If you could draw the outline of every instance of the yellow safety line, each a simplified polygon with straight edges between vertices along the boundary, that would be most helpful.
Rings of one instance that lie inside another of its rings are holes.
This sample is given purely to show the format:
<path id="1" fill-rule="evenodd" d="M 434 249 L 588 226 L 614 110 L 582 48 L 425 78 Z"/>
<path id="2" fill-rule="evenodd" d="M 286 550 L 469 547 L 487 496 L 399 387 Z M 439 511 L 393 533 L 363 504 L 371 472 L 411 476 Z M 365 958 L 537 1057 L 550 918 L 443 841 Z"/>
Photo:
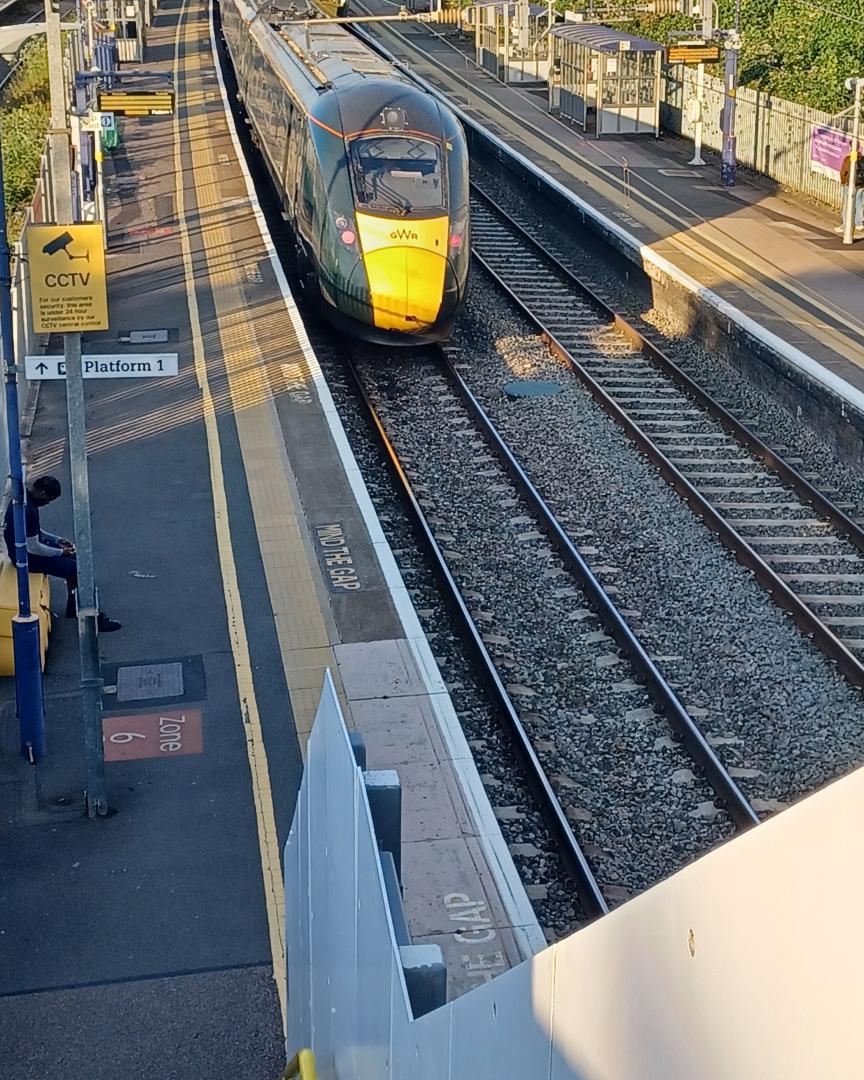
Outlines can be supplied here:
<path id="1" fill-rule="evenodd" d="M 255 691 L 253 674 L 232 542 L 216 413 L 210 387 L 194 278 L 188 228 L 186 222 L 180 135 L 180 101 L 174 115 L 174 159 L 177 206 L 187 299 L 191 326 L 195 371 L 200 387 L 209 455 L 215 524 L 226 608 L 252 784 L 272 958 L 284 1029 L 286 1020 L 284 903 L 284 887 L 267 757 Z M 181 33 L 189 0 L 181 0 L 175 36 L 174 76 L 175 86 L 179 94 Z M 186 19 L 185 41 L 190 40 L 189 23 Z"/>

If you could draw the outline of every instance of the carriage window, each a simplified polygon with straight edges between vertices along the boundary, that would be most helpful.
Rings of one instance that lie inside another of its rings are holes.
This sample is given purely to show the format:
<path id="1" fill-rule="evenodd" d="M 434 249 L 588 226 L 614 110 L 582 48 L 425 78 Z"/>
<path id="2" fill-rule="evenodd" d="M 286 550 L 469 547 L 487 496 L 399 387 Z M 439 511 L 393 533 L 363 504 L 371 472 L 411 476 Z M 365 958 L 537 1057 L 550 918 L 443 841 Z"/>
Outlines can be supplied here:
<path id="1" fill-rule="evenodd" d="M 382 135 L 355 139 L 350 146 L 353 183 L 358 206 L 384 211 L 407 213 L 416 210 L 439 208 L 444 207 L 443 170 L 439 146 L 433 142 L 415 137 Z"/>

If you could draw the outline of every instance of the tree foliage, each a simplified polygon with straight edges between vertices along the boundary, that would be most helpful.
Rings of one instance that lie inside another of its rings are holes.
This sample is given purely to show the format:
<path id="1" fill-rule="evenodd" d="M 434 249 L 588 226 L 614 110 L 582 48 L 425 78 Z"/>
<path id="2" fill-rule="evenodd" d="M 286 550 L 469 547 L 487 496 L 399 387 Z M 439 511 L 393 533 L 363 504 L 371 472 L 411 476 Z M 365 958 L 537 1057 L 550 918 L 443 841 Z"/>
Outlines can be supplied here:
<path id="1" fill-rule="evenodd" d="M 850 76 L 864 76 L 864 0 L 740 0 L 740 24 L 742 35 L 740 84 L 796 102 L 837 113 L 851 106 L 851 97 L 843 82 Z M 629 0 L 620 7 L 622 19 L 614 21 L 613 25 L 624 25 L 632 31 L 665 43 L 669 30 L 694 25 L 694 21 L 680 16 L 664 17 L 650 16 L 626 17 Z M 731 29 L 735 24 L 736 0 L 719 0 L 718 29 Z M 605 12 L 599 21 L 610 21 Z"/>
<path id="2" fill-rule="evenodd" d="M 24 211 L 33 197 L 39 172 L 39 164 L 50 119 L 50 97 L 48 85 L 47 52 L 43 39 L 31 46 L 23 56 L 22 62 L 5 87 L 0 107 L 0 135 L 2 147 L 7 219 L 11 239 L 17 235 Z"/>

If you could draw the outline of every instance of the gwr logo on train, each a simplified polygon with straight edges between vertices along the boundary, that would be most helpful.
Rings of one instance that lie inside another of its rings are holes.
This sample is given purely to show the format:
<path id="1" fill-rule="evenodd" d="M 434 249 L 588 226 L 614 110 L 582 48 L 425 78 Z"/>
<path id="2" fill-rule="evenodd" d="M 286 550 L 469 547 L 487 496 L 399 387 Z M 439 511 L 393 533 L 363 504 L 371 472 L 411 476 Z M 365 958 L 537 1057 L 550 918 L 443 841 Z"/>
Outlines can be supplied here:
<path id="1" fill-rule="evenodd" d="M 419 234 L 411 229 L 401 229 L 393 230 L 390 234 L 390 238 L 395 240 L 399 239 L 410 240 L 419 240 Z"/>

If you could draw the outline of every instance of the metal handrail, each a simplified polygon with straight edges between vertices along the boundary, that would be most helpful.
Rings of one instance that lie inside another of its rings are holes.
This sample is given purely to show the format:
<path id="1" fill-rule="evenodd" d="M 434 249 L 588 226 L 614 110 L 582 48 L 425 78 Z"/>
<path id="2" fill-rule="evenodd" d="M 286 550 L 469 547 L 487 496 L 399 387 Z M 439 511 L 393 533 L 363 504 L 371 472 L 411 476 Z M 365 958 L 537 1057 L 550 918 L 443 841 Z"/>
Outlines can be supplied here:
<path id="1" fill-rule="evenodd" d="M 298 1077 L 302 1080 L 317 1080 L 317 1073 L 314 1052 L 310 1049 L 301 1049 L 289 1062 L 280 1076 L 279 1080 L 293 1080 Z"/>

